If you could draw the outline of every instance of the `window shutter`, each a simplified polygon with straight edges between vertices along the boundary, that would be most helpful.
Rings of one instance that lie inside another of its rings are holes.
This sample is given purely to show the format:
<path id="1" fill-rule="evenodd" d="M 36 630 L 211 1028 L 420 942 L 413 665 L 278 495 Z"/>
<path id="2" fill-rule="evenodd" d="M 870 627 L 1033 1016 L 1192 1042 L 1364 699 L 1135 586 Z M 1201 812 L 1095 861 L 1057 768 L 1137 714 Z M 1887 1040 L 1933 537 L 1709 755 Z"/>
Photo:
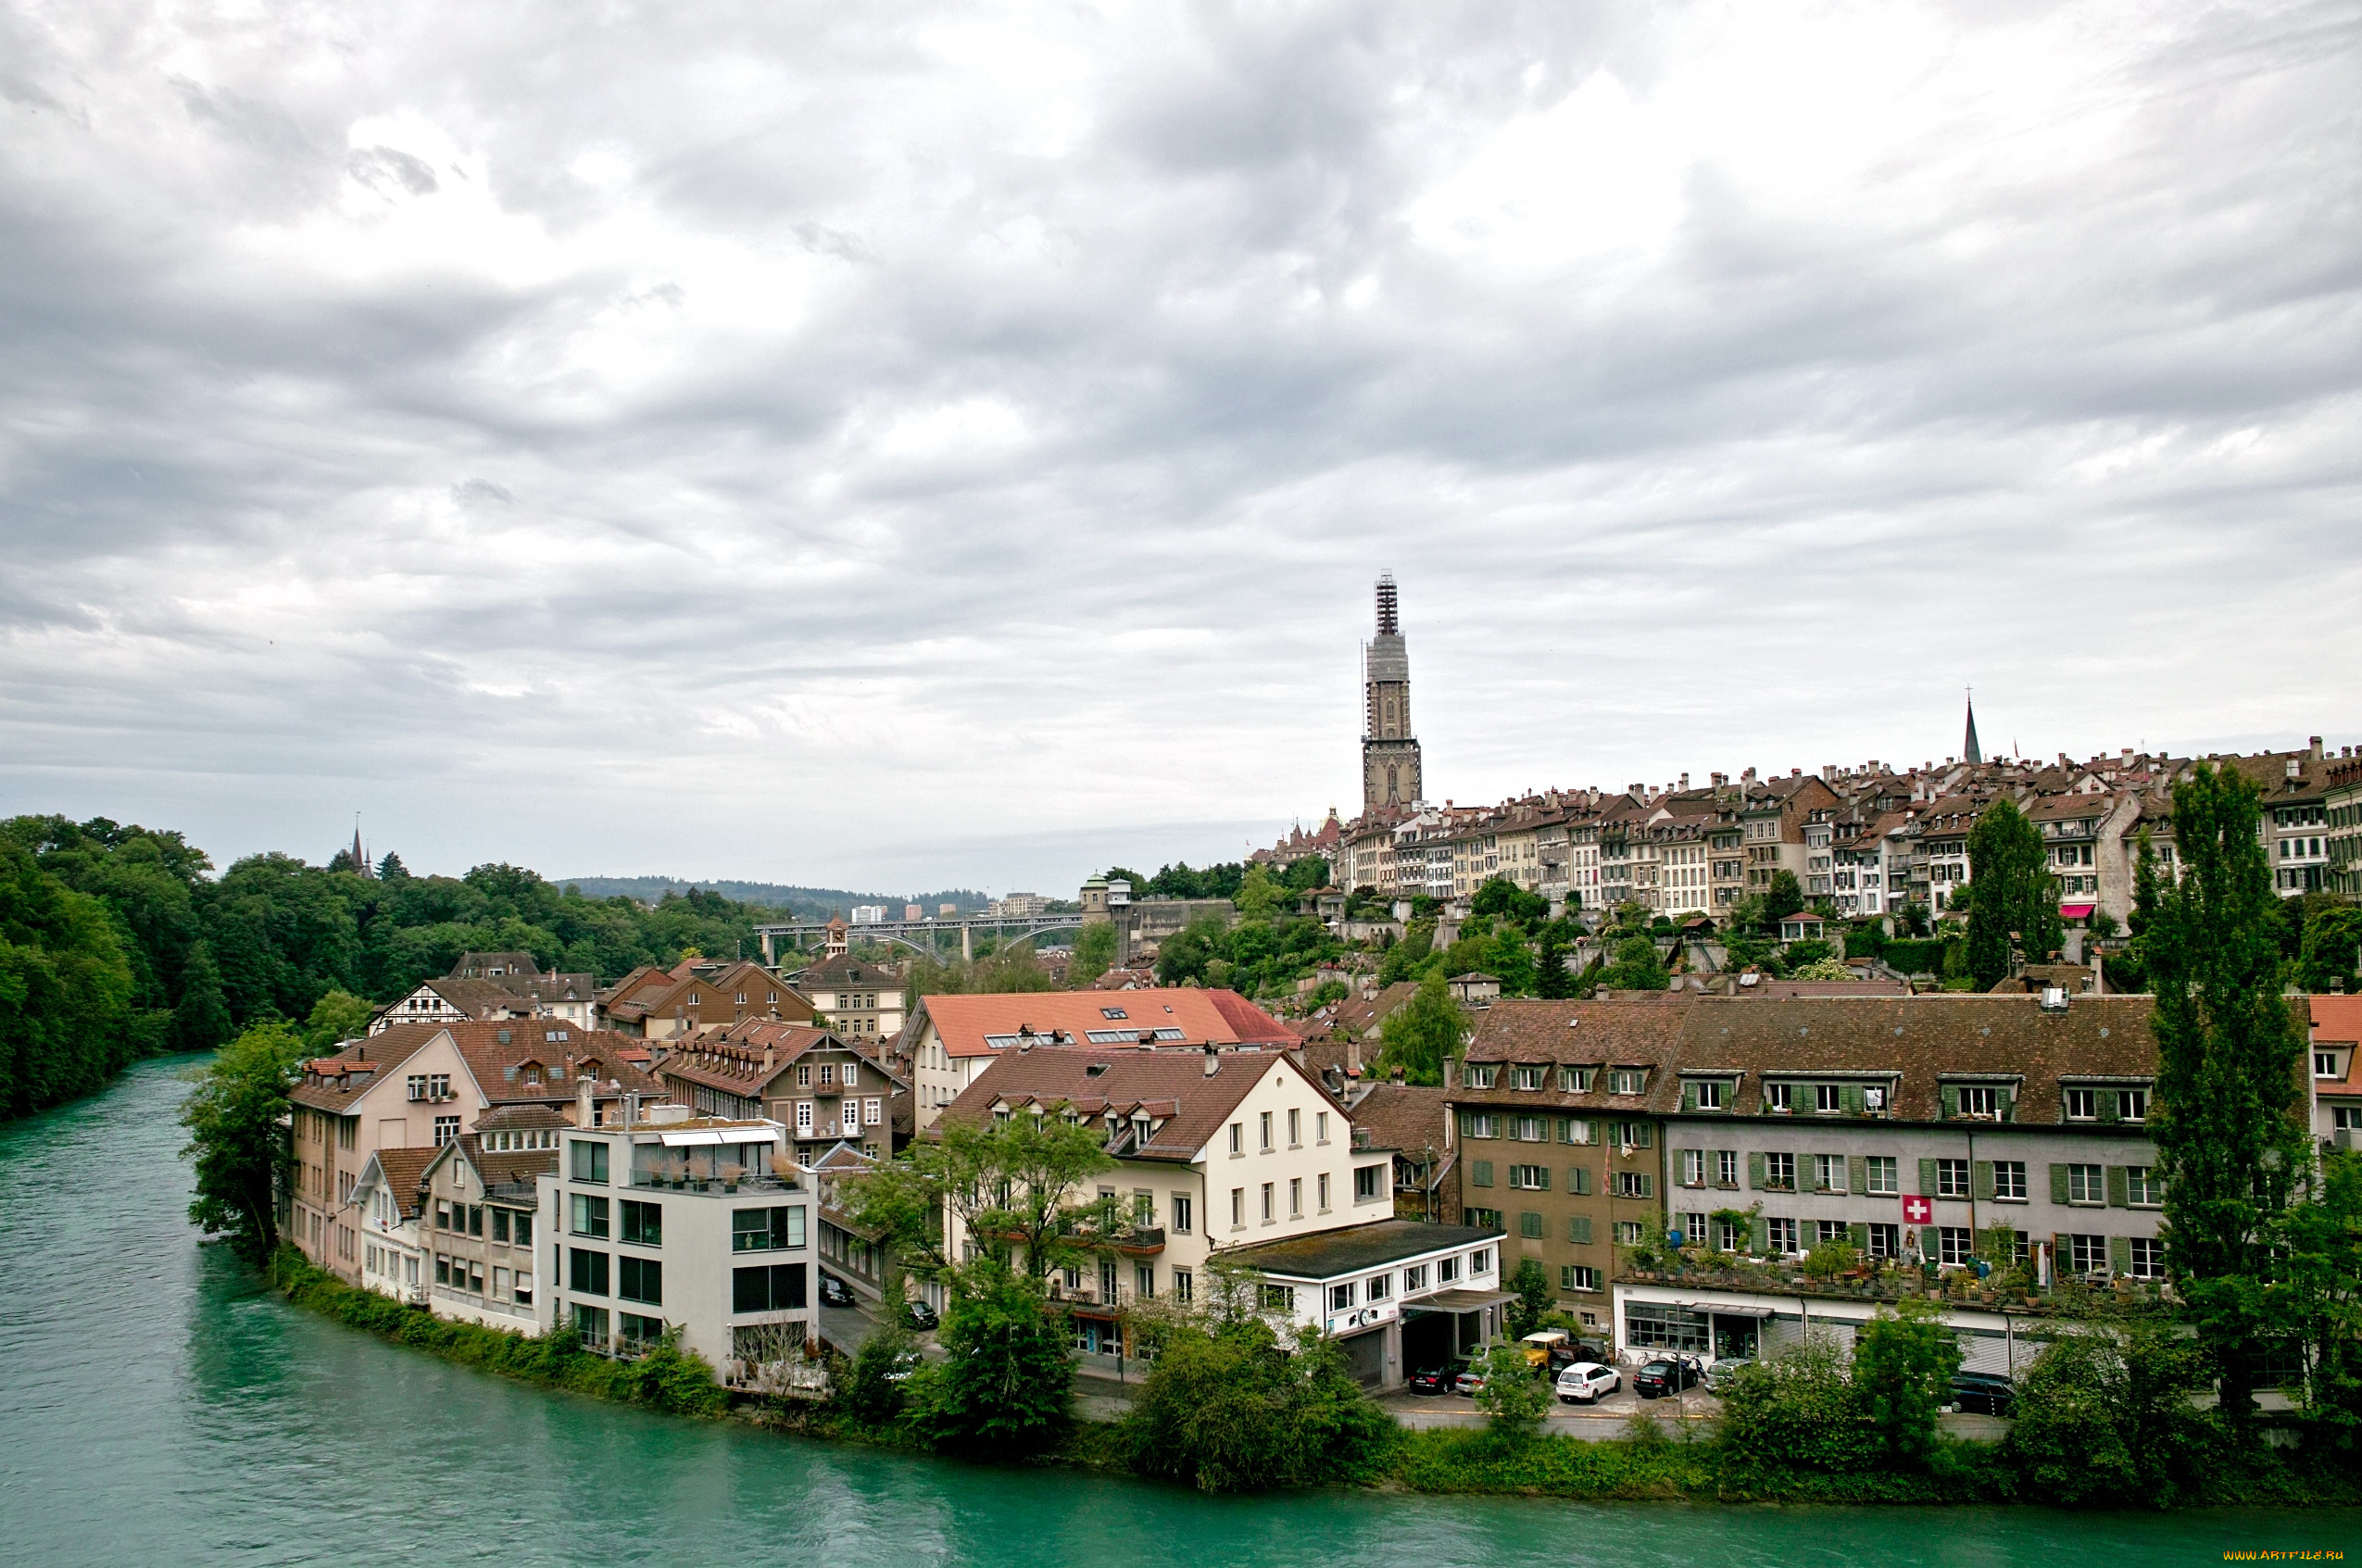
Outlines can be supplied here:
<path id="1" fill-rule="evenodd" d="M 1693 1082 L 1683 1082 L 1681 1107 L 1685 1112 L 1694 1112 L 1697 1109 L 1697 1085 Z"/>
<path id="2" fill-rule="evenodd" d="M 1750 1250 L 1760 1254 L 1769 1252 L 1769 1234 L 1767 1218 L 1759 1214 L 1753 1217 L 1750 1232 Z"/>
<path id="3" fill-rule="evenodd" d="M 1638 1173 L 1638 1191 L 1636 1196 L 1645 1198 L 1653 1197 L 1653 1178 L 1652 1173 Z"/>
<path id="4" fill-rule="evenodd" d="M 1680 1173 L 1677 1178 L 1681 1185 L 1702 1185 L 1703 1180 L 1703 1160 L 1702 1151 L 1677 1148 L 1674 1152 L 1676 1165 Z M 1693 1156 L 1699 1172 L 1699 1182 L 1694 1184 L 1689 1179 Z"/>
<path id="5" fill-rule="evenodd" d="M 1979 1200 L 1991 1200 L 1995 1195 L 1995 1174 L 1993 1161 L 1979 1160 L 1975 1162 L 1973 1172 L 1974 1192 Z"/>
<path id="6" fill-rule="evenodd" d="M 1536 1190 L 1547 1191 L 1551 1188 L 1550 1167 L 1538 1165 L 1531 1168 L 1535 1179 L 1534 1184 Z"/>
<path id="7" fill-rule="evenodd" d="M 2016 1090 L 2015 1086 L 2004 1085 L 1997 1091 L 1997 1101 L 2000 1118 L 2004 1123 L 2014 1123 Z"/>
<path id="8" fill-rule="evenodd" d="M 2097 1119 L 2103 1123 L 2116 1123 L 2121 1120 L 2121 1104 L 2118 1091 L 2112 1089 L 2103 1089 L 2097 1092 L 2096 1100 Z"/>
<path id="9" fill-rule="evenodd" d="M 1593 1243 L 1591 1216 L 1578 1215 L 1570 1217 L 1568 1223 L 1569 1240 L 1572 1245 L 1589 1246 Z"/>
<path id="10" fill-rule="evenodd" d="M 1473 1184 L 1480 1187 L 1489 1187 L 1493 1185 L 1493 1163 L 1489 1160 L 1477 1160 L 1473 1162 Z"/>
<path id="11" fill-rule="evenodd" d="M 1762 1190 L 1765 1185 L 1765 1156 L 1759 1152 L 1751 1152 L 1748 1157 L 1749 1185 L 1752 1189 Z"/>
<path id="12" fill-rule="evenodd" d="M 1858 1196 L 1866 1196 L 1869 1190 L 1868 1164 L 1866 1157 L 1857 1157 L 1849 1158 L 1852 1193 Z"/>
<path id="13" fill-rule="evenodd" d="M 1956 1118 L 1959 1114 L 1959 1091 L 1956 1085 L 1945 1085 L 1941 1091 L 1941 1115 L 1946 1119 Z"/>
<path id="14" fill-rule="evenodd" d="M 2131 1269 L 2130 1238 L 2126 1236 L 2112 1236 L 2107 1239 L 2110 1266 L 2113 1272 L 2118 1274 L 2130 1274 Z"/>
<path id="15" fill-rule="evenodd" d="M 1635 1148 L 1651 1148 L 1652 1143 L 1652 1123 L 1645 1122 L 1637 1122 L 1630 1124 L 1630 1141 Z"/>
<path id="16" fill-rule="evenodd" d="M 2064 1232 L 2053 1236 L 2053 1277 L 2054 1281 L 2067 1277 L 2072 1271 L 2072 1237 Z"/>
<path id="17" fill-rule="evenodd" d="M 1850 1243 L 1858 1253 L 1866 1254 L 1868 1248 L 1868 1225 L 1865 1223 L 1854 1223 L 1848 1226 Z"/>
<path id="18" fill-rule="evenodd" d="M 1590 1172 L 1588 1167 L 1578 1166 L 1568 1169 L 1568 1191 L 1577 1196 L 1589 1196 L 1591 1192 Z"/>
<path id="19" fill-rule="evenodd" d="M 1574 1142 L 1572 1119 L 1564 1117 L 1556 1118 L 1556 1137 L 1561 1144 L 1570 1144 Z"/>
<path id="20" fill-rule="evenodd" d="M 1917 1191 L 1920 1196 L 1934 1197 L 1938 1191 L 1937 1176 L 1937 1160 L 1933 1159 L 1922 1159 L 1917 1161 L 1919 1172 L 1919 1184 Z"/>
<path id="21" fill-rule="evenodd" d="M 2130 1207 L 2129 1184 L 2126 1167 L 2115 1165 L 2105 1167 L 2105 1190 L 2108 1206 L 2121 1208 Z"/>
<path id="22" fill-rule="evenodd" d="M 1464 1138 L 1474 1136 L 1474 1113 L 1464 1110 L 1459 1114 L 1459 1132 Z"/>
<path id="23" fill-rule="evenodd" d="M 2054 1204 L 2064 1205 L 2068 1202 L 2068 1175 L 2067 1164 L 2054 1163 L 2049 1166 L 2051 1193 L 2051 1200 Z"/>
<path id="24" fill-rule="evenodd" d="M 1864 1090 L 1861 1085 L 1847 1085 L 1842 1087 L 1842 1107 L 1848 1113 L 1856 1115 L 1863 1114 L 1865 1108 Z"/>

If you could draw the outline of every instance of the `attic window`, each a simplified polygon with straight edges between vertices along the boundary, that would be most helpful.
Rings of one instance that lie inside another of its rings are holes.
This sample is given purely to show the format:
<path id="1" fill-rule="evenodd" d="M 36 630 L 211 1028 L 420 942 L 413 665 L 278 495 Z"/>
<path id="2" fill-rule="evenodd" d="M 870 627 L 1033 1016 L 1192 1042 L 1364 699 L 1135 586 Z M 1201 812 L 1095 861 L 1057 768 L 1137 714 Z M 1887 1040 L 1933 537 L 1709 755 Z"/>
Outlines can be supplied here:
<path id="1" fill-rule="evenodd" d="M 496 1031 L 496 1038 L 498 1043 L 505 1045 L 511 1043 L 512 1032 L 506 1029 Z"/>
<path id="2" fill-rule="evenodd" d="M 1100 1010 L 1104 1019 L 1114 1021 L 1125 1020 L 1128 1016 L 1126 1010 L 1120 1007 L 1103 1007 Z"/>
<path id="3" fill-rule="evenodd" d="M 547 1038 L 552 1043 L 564 1043 L 570 1038 L 568 1032 L 562 1029 L 548 1032 Z"/>
<path id="4" fill-rule="evenodd" d="M 1103 1074 L 1107 1069 L 1107 1063 L 1095 1061 L 1090 1063 L 1087 1067 L 1087 1076 L 1095 1078 Z"/>

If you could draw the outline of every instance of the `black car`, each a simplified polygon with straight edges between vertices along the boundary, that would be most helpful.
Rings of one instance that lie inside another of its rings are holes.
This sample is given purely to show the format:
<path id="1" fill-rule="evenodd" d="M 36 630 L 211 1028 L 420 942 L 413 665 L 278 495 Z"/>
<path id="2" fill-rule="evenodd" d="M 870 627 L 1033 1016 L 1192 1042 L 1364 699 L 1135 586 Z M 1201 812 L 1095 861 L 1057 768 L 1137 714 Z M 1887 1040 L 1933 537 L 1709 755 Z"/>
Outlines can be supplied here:
<path id="1" fill-rule="evenodd" d="M 1408 1379 L 1408 1389 L 1413 1395 L 1438 1396 L 1450 1393 L 1458 1369 L 1447 1363 L 1440 1363 L 1415 1369 Z"/>
<path id="2" fill-rule="evenodd" d="M 931 1331 L 938 1326 L 939 1319 L 935 1310 L 923 1300 L 912 1300 L 905 1304 L 904 1320 L 910 1327 L 922 1331 Z"/>
<path id="3" fill-rule="evenodd" d="M 854 1294 L 845 1282 L 834 1275 L 823 1272 L 819 1274 L 819 1292 L 822 1304 L 831 1308 L 852 1308 L 856 1303 Z"/>
<path id="4" fill-rule="evenodd" d="M 1702 1378 L 1696 1361 L 1677 1357 L 1653 1360 L 1640 1369 L 1632 1377 L 1632 1387 L 1639 1397 L 1645 1399 L 1665 1397 L 1697 1386 Z"/>
<path id="5" fill-rule="evenodd" d="M 1999 1374 L 1963 1372 L 1954 1375 L 1951 1381 L 1952 1403 L 1954 1409 L 1966 1412 L 2006 1416 L 2012 1413 L 2015 1398 L 2014 1385 L 2008 1377 Z"/>

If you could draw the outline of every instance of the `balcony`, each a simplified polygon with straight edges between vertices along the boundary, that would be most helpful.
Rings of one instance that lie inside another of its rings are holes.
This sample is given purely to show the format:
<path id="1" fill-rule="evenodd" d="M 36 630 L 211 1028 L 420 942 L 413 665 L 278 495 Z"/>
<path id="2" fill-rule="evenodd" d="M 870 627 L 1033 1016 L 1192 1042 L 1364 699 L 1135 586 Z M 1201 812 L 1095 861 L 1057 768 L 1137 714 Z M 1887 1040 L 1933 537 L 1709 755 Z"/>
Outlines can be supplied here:
<path id="1" fill-rule="evenodd" d="M 1132 1226 L 1113 1238 L 1113 1247 L 1119 1252 L 1133 1257 L 1151 1257 L 1162 1253 L 1165 1244 L 1165 1233 L 1162 1227 Z"/>

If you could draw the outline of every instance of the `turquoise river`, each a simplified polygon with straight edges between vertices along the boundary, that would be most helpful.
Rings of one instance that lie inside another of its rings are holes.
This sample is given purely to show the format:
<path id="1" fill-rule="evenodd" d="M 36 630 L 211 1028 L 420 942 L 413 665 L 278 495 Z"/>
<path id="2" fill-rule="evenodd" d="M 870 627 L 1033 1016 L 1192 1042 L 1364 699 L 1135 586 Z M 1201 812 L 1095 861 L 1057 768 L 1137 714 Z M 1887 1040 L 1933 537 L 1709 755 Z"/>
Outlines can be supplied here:
<path id="1" fill-rule="evenodd" d="M 2362 1516 L 2241 1512 L 2155 1516 L 2008 1510 L 1720 1509 L 1327 1493 L 1236 1500 L 1069 1474 L 971 1467 L 780 1438 L 732 1424 L 687 1424 L 509 1384 L 380 1343 L 287 1307 L 185 1223 L 187 1176 L 174 1119 L 185 1059 L 139 1066 L 108 1093 L 0 1131 L 0 1339 L 9 1349 L 0 1390 L 0 1563 L 142 1565 L 313 1563 L 703 1564 L 1197 1564 L 1639 1565 L 1927 1563 L 1970 1567 L 2222 1562 L 2227 1551 L 2362 1546 Z"/>

